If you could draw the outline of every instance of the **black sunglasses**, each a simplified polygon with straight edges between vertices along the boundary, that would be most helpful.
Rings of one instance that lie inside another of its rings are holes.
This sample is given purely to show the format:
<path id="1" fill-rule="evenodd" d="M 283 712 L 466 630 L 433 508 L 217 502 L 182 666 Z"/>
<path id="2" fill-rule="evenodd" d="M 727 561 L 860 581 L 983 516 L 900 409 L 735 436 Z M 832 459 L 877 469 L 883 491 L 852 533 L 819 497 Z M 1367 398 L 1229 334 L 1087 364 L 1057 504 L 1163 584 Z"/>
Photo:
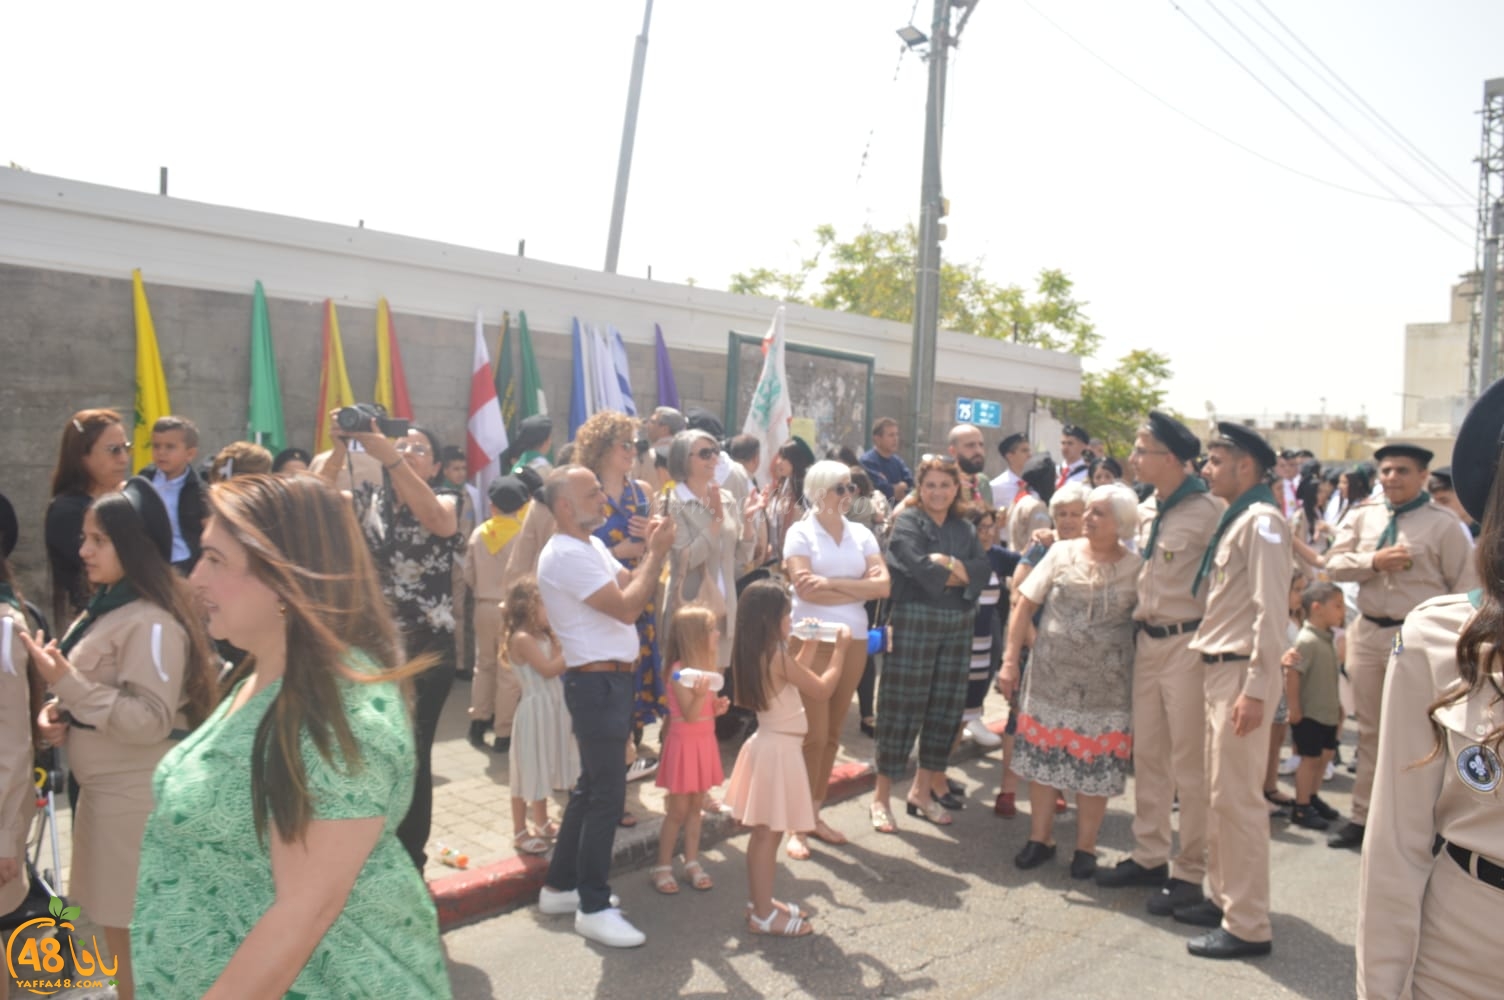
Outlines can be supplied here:
<path id="1" fill-rule="evenodd" d="M 830 488 L 837 496 L 844 496 L 850 494 L 854 495 L 858 493 L 859 489 L 855 484 L 849 483 L 839 483 Z"/>
<path id="2" fill-rule="evenodd" d="M 692 454 L 702 460 L 709 460 L 715 458 L 719 453 L 719 448 L 707 448 L 700 449 Z"/>

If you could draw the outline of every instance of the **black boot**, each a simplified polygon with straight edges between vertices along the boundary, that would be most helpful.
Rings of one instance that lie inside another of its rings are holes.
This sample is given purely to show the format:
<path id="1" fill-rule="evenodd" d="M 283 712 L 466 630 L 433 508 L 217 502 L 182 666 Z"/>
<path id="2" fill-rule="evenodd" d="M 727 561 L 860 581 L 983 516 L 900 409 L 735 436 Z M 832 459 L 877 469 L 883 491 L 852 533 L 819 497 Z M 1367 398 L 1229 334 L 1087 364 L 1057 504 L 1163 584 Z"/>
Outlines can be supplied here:
<path id="1" fill-rule="evenodd" d="M 492 723 L 491 719 L 475 719 L 470 722 L 467 738 L 471 745 L 480 748 L 485 748 L 484 734 Z"/>

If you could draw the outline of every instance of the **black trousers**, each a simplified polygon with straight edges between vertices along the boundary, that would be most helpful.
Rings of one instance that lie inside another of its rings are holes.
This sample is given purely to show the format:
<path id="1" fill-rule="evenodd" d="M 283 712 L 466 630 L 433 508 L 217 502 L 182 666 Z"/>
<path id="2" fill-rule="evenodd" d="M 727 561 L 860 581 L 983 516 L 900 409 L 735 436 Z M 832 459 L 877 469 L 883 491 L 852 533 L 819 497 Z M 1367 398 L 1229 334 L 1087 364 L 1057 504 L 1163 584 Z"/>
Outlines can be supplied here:
<path id="1" fill-rule="evenodd" d="M 421 874 L 426 862 L 426 846 L 431 831 L 433 789 L 431 763 L 431 753 L 438 723 L 444 704 L 455 678 L 455 637 L 452 631 L 415 629 L 404 632 L 403 636 L 409 658 L 432 653 L 440 659 L 437 664 L 414 679 L 416 697 L 413 714 L 416 758 L 416 770 L 412 800 L 407 813 L 397 829 L 397 836 Z"/>

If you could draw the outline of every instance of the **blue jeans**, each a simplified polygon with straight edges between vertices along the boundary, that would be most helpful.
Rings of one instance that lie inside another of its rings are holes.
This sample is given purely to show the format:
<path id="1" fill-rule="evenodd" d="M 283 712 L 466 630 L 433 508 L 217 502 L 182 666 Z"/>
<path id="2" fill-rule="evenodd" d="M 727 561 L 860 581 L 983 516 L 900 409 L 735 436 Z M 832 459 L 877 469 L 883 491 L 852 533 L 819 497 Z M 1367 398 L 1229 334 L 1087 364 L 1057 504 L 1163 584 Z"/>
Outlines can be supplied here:
<path id="1" fill-rule="evenodd" d="M 580 912 L 591 913 L 610 907 L 608 882 L 615 833 L 623 813 L 626 790 L 625 748 L 631 733 L 634 677 L 632 672 L 583 673 L 568 669 L 564 676 L 564 693 L 579 751 L 581 772 L 564 812 L 553 857 L 545 880 L 546 886 L 559 891 L 578 890 Z"/>

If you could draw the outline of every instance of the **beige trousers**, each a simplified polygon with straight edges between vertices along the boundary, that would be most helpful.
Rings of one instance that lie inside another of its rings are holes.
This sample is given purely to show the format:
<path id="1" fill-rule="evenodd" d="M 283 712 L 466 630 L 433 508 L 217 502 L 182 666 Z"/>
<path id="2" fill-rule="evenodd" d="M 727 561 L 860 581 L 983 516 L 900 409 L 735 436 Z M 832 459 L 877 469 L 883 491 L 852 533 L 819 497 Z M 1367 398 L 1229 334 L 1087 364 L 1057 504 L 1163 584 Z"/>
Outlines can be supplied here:
<path id="1" fill-rule="evenodd" d="M 1269 814 L 1262 792 L 1267 762 L 1270 724 L 1278 703 L 1278 691 L 1272 681 L 1265 695 L 1261 723 L 1254 731 L 1238 737 L 1234 731 L 1230 713 L 1246 679 L 1246 661 L 1204 665 L 1208 734 L 1207 745 L 1209 804 L 1207 829 L 1208 851 L 1207 862 L 1210 899 L 1223 910 L 1222 928 L 1245 941 L 1271 941 L 1269 873 Z"/>
<path id="2" fill-rule="evenodd" d="M 1137 637 L 1133 681 L 1132 722 L 1135 801 L 1133 860 L 1148 869 L 1171 861 L 1173 804 L 1178 793 L 1180 849 L 1173 857 L 1172 877 L 1200 886 L 1206 873 L 1208 791 L 1206 770 L 1207 698 L 1204 675 L 1207 668 L 1189 647 L 1193 633 L 1156 639 L 1140 631 Z"/>
<path id="3" fill-rule="evenodd" d="M 865 666 L 867 655 L 864 634 L 859 637 L 854 636 L 849 646 L 834 693 L 828 701 L 818 702 L 802 697 L 806 713 L 807 731 L 803 745 L 803 754 L 808 775 L 812 799 L 817 808 L 825 800 L 843 726 Z M 822 643 L 816 653 L 812 668 L 816 674 L 822 673 L 835 649 L 831 643 Z M 789 639 L 790 655 L 796 655 L 802 643 L 796 636 Z"/>
<path id="4" fill-rule="evenodd" d="M 1352 794 L 1351 821 L 1357 824 L 1365 825 L 1373 785 L 1378 749 L 1382 696 L 1387 667 L 1398 627 L 1383 628 L 1361 617 L 1355 622 L 1347 640 L 1347 666 L 1353 689 L 1354 707 L 1358 723 L 1358 747 L 1357 770 Z"/>
<path id="5" fill-rule="evenodd" d="M 474 623 L 475 631 L 475 660 L 469 713 L 471 720 L 492 719 L 494 731 L 498 737 L 510 737 L 514 717 L 521 695 L 520 687 L 510 666 L 500 662 L 500 634 L 502 613 L 496 601 L 477 597 L 475 605 Z"/>

